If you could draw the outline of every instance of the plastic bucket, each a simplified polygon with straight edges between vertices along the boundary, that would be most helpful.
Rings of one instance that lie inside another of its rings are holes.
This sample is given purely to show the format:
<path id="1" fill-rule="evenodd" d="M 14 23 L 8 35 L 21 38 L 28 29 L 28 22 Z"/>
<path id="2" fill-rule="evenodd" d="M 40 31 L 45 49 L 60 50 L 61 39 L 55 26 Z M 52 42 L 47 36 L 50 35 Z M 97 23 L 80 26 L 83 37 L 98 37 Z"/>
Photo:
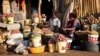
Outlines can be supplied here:
<path id="1" fill-rule="evenodd" d="M 51 53 L 55 51 L 55 44 L 48 44 L 49 52 L 51 52 Z"/>
<path id="2" fill-rule="evenodd" d="M 41 46 L 41 36 L 36 36 L 38 37 L 32 38 L 32 41 L 33 47 L 37 47 Z"/>
<path id="3" fill-rule="evenodd" d="M 38 53 L 37 54 L 41 53 L 45 51 L 45 45 L 43 45 L 39 47 L 30 47 L 29 49 L 30 53 L 34 54 Z"/>
<path id="4" fill-rule="evenodd" d="M 99 37 L 99 35 L 97 33 L 96 35 L 90 34 L 92 35 L 88 35 L 88 41 L 91 42 L 97 42 Z"/>
<path id="5" fill-rule="evenodd" d="M 72 41 L 74 41 L 70 38 L 67 39 L 67 44 L 66 49 L 70 49 Z"/>
<path id="6" fill-rule="evenodd" d="M 60 41 L 62 42 L 57 42 L 57 51 L 60 53 L 66 53 L 66 43 L 68 42 L 64 41 Z"/>
<path id="7" fill-rule="evenodd" d="M 86 45 L 86 50 L 89 51 L 95 52 L 99 52 L 99 42 L 98 41 L 96 42 L 87 42 Z"/>

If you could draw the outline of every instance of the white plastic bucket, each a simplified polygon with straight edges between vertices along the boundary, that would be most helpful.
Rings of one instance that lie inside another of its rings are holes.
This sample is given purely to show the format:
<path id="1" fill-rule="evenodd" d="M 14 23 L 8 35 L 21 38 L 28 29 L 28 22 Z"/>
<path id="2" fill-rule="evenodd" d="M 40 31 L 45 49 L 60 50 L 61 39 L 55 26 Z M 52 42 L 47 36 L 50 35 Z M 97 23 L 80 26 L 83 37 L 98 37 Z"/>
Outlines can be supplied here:
<path id="1" fill-rule="evenodd" d="M 36 36 L 38 37 L 32 38 L 32 41 L 33 47 L 37 47 L 41 46 L 41 36 Z"/>
<path id="2" fill-rule="evenodd" d="M 74 41 L 72 39 L 68 38 L 67 40 L 67 44 L 66 49 L 70 49 L 72 41 Z"/>
<path id="3" fill-rule="evenodd" d="M 90 34 L 92 35 L 88 35 L 88 41 L 90 42 L 94 42 L 98 41 L 99 35 L 98 34 L 96 35 Z"/>
<path id="4" fill-rule="evenodd" d="M 66 43 L 68 42 L 64 41 L 60 41 L 62 42 L 57 42 L 57 51 L 60 53 L 66 53 Z"/>

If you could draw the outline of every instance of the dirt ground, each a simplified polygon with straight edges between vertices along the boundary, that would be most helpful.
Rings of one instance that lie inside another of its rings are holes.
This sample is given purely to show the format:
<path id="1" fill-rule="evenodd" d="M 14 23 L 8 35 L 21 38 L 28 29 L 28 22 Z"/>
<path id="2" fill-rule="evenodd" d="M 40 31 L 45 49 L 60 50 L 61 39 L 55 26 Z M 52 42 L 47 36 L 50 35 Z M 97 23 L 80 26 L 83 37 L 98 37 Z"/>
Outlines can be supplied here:
<path id="1" fill-rule="evenodd" d="M 67 50 L 67 52 L 62 54 L 60 53 L 56 53 L 58 52 L 52 53 L 46 52 L 39 54 L 34 54 L 24 55 L 25 56 L 100 56 L 100 52 L 89 52 L 85 51 L 73 50 Z M 4 48 L 0 46 L 0 56 L 23 56 L 23 55 L 15 54 L 11 54 L 7 52 L 3 49 Z"/>

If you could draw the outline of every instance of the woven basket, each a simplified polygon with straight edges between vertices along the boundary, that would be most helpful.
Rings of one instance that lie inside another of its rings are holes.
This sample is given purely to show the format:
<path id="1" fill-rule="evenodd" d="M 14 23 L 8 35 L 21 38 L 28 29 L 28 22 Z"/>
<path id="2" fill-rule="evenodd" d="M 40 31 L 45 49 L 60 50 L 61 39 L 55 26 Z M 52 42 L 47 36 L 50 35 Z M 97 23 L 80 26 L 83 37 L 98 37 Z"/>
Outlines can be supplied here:
<path id="1" fill-rule="evenodd" d="M 45 48 L 45 46 L 43 45 L 39 47 L 34 47 L 36 48 L 33 47 L 29 48 L 29 50 L 32 54 L 36 53 L 40 53 L 44 52 Z"/>

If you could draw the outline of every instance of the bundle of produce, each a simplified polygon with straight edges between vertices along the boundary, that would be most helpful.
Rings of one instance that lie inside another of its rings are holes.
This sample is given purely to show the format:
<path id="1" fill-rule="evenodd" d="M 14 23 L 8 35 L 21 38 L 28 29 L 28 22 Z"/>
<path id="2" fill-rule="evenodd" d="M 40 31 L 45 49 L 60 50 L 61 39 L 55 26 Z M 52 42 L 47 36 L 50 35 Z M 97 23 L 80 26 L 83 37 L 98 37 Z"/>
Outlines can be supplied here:
<path id="1" fill-rule="evenodd" d="M 42 30 L 38 28 L 35 28 L 31 31 L 35 34 L 42 34 Z"/>
<path id="2" fill-rule="evenodd" d="M 90 24 L 96 24 L 100 22 L 99 20 L 100 19 L 95 17 L 92 15 L 88 16 L 87 15 L 86 19 L 83 19 L 84 22 L 88 21 Z"/>
<path id="3" fill-rule="evenodd" d="M 67 39 L 63 34 L 59 34 L 56 39 L 56 41 L 60 42 L 61 41 L 67 41 Z"/>
<path id="4" fill-rule="evenodd" d="M 42 31 L 44 35 L 48 36 L 52 36 L 54 33 L 49 29 L 51 28 L 46 27 L 41 29 L 43 30 Z"/>

